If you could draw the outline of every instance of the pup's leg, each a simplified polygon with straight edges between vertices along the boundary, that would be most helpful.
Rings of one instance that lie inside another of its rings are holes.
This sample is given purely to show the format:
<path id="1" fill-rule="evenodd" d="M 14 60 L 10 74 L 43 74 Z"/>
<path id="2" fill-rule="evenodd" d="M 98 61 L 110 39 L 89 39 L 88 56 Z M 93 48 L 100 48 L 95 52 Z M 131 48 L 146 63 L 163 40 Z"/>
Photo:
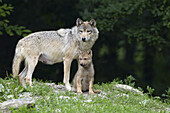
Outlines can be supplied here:
<path id="1" fill-rule="evenodd" d="M 26 87 L 24 79 L 25 79 L 28 69 L 28 65 L 26 64 L 25 63 L 25 67 L 19 75 L 19 79 L 22 86 Z"/>
<path id="2" fill-rule="evenodd" d="M 38 62 L 38 56 L 33 56 L 35 57 L 27 58 L 26 60 L 28 64 L 28 69 L 26 77 L 26 81 L 31 87 L 32 85 L 32 75 L 35 68 Z"/>
<path id="3" fill-rule="evenodd" d="M 81 79 L 78 75 L 77 77 L 77 93 L 82 93 L 82 88 Z"/>
<path id="4" fill-rule="evenodd" d="M 93 87 L 94 77 L 92 77 L 89 83 L 89 94 L 94 94 L 93 89 Z"/>
<path id="5" fill-rule="evenodd" d="M 70 91 L 71 89 L 71 87 L 69 83 L 70 75 L 70 69 L 72 60 L 70 59 L 65 59 L 64 62 L 64 78 L 63 82 L 65 83 L 66 89 Z"/>

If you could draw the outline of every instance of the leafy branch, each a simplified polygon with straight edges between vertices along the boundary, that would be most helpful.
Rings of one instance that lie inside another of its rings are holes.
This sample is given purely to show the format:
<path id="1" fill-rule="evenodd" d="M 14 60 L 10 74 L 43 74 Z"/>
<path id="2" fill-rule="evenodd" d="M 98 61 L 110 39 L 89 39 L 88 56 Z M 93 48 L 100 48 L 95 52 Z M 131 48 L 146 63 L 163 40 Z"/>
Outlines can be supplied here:
<path id="1" fill-rule="evenodd" d="M 2 0 L 0 0 L 0 3 L 3 5 L 0 5 L 0 35 L 3 35 L 5 31 L 9 36 L 14 36 L 12 35 L 16 34 L 20 36 L 25 36 L 30 33 L 31 33 L 31 31 L 27 29 L 25 28 L 27 27 L 16 25 L 10 25 L 10 22 L 7 18 L 7 16 L 11 15 L 11 13 L 13 10 L 13 6 L 10 4 L 3 3 Z"/>

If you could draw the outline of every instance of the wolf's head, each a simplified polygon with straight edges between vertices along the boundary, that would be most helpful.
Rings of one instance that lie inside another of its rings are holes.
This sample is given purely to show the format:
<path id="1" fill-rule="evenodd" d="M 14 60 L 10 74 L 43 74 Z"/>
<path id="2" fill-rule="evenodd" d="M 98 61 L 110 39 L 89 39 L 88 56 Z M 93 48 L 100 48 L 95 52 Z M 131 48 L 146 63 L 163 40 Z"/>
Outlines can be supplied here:
<path id="1" fill-rule="evenodd" d="M 79 54 L 79 62 L 80 66 L 87 67 L 88 67 L 89 63 L 90 65 L 92 61 L 92 50 L 89 50 L 85 52 L 84 51 L 80 51 Z"/>
<path id="2" fill-rule="evenodd" d="M 83 22 L 82 20 L 78 18 L 76 21 L 77 31 L 79 36 L 79 40 L 84 41 L 82 42 L 86 42 L 90 40 L 94 37 L 94 34 L 98 31 L 95 30 L 96 26 L 96 21 L 93 19 L 92 18 L 89 22 L 87 21 Z"/>

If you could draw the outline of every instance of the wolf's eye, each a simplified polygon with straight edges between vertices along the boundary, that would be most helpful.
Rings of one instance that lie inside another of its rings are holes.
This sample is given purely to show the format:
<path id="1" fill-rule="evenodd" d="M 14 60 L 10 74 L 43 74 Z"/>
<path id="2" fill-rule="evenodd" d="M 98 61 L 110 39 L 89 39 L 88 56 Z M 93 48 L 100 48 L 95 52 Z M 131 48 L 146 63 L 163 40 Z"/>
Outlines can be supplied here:
<path id="1" fill-rule="evenodd" d="M 84 60 L 87 60 L 87 58 L 84 58 Z"/>
<path id="2" fill-rule="evenodd" d="M 80 30 L 79 29 L 79 33 L 82 33 L 84 31 Z"/>
<path id="3" fill-rule="evenodd" d="M 81 60 L 82 60 L 82 58 L 78 59 Z"/>
<path id="4" fill-rule="evenodd" d="M 87 30 L 87 33 L 91 34 L 93 32 L 91 30 Z"/>

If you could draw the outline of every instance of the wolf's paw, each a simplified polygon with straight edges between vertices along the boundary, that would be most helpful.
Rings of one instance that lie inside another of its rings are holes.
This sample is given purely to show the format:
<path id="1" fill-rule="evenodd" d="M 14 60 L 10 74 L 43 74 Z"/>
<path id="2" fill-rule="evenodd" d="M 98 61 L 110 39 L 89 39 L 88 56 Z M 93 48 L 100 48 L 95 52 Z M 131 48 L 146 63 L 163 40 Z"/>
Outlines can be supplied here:
<path id="1" fill-rule="evenodd" d="M 31 86 L 32 86 L 32 80 L 30 78 L 26 78 L 26 83 L 30 84 L 28 85 Z"/>
<path id="2" fill-rule="evenodd" d="M 90 96 L 91 94 L 95 94 L 94 93 L 93 91 L 89 91 Z"/>
<path id="3" fill-rule="evenodd" d="M 16 78 L 16 75 L 13 75 L 13 78 Z"/>
<path id="4" fill-rule="evenodd" d="M 65 83 L 65 77 L 63 80 L 63 83 Z"/>
<path id="5" fill-rule="evenodd" d="M 70 84 L 67 84 L 65 85 L 67 90 L 70 91 L 71 91 L 71 87 Z"/>
<path id="6" fill-rule="evenodd" d="M 82 94 L 84 92 L 80 91 L 77 91 L 78 94 Z"/>

